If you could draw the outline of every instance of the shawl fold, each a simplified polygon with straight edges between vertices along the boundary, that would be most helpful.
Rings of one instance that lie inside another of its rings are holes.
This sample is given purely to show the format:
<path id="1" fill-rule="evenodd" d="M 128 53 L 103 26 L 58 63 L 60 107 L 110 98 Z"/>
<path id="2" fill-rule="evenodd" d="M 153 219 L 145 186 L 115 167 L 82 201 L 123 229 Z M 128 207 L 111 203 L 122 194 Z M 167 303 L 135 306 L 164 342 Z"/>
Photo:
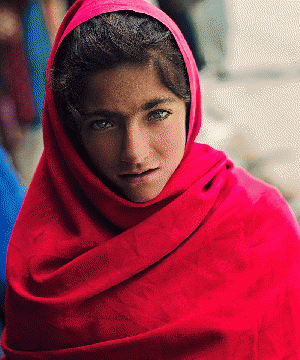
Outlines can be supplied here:
<path id="1" fill-rule="evenodd" d="M 187 143 L 183 159 L 159 196 L 147 203 L 133 203 L 117 196 L 96 177 L 79 156 L 64 131 L 55 108 L 51 89 L 46 89 L 43 120 L 45 149 L 16 222 L 8 248 L 7 269 L 6 325 L 1 342 L 4 352 L 3 360 L 26 359 L 76 360 L 97 359 L 123 360 L 130 359 L 150 360 L 187 359 L 300 359 L 300 231 L 295 218 L 286 202 L 276 189 L 252 177 L 244 170 L 234 166 L 224 153 L 194 142 L 201 126 L 201 98 L 198 71 L 191 53 L 177 26 L 158 8 L 141 0 L 78 0 L 67 13 L 58 32 L 48 63 L 49 72 L 57 49 L 63 38 L 79 24 L 102 13 L 127 9 L 150 15 L 165 24 L 172 32 L 183 55 L 189 75 L 192 98 Z"/>

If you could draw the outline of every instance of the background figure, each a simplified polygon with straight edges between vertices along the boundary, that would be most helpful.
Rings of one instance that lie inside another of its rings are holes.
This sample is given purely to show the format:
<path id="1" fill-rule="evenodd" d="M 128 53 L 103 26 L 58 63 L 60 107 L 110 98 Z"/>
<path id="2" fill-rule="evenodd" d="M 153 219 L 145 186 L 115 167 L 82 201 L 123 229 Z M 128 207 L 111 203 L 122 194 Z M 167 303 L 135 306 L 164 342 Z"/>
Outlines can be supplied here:
<path id="1" fill-rule="evenodd" d="M 189 45 L 191 49 L 195 59 L 199 71 L 202 70 L 206 63 L 204 55 L 202 51 L 201 41 L 199 41 L 196 32 L 192 19 L 190 17 L 188 9 L 195 1 L 175 0 L 157 0 L 158 4 L 161 9 L 169 16 L 170 16 L 180 29 Z"/>
<path id="2" fill-rule="evenodd" d="M 11 156 L 17 169 L 16 153 L 22 144 L 24 136 L 24 130 L 28 128 L 34 121 L 36 117 L 36 113 L 29 75 L 27 61 L 23 39 L 23 32 L 21 20 L 21 9 L 17 7 L 14 3 L 0 2 L 0 9 L 1 16 L 0 21 L 0 110 L 0 122 L 1 144 Z"/>
<path id="3" fill-rule="evenodd" d="M 46 28 L 51 44 L 53 44 L 58 28 L 68 8 L 68 1 L 66 0 L 43 0 L 41 3 L 42 12 L 43 12 L 44 21 L 44 25 L 46 25 Z"/>
<path id="4" fill-rule="evenodd" d="M 45 71 L 51 47 L 50 39 L 47 30 L 43 14 L 41 2 L 37 0 L 31 0 L 28 4 L 25 10 L 23 19 L 24 31 L 24 39 L 26 47 L 28 61 L 29 63 L 31 82 L 36 105 L 37 117 L 36 125 L 41 126 L 45 87 Z"/>
<path id="5" fill-rule="evenodd" d="M 45 69 L 52 40 L 62 16 L 56 13 L 61 10 L 62 6 L 55 6 L 54 0 L 44 0 L 24 1 L 14 0 L 0 1 L 0 133 L 0 333 L 4 324 L 4 300 L 6 289 L 5 267 L 6 261 L 6 250 L 13 226 L 24 197 L 25 189 L 21 184 L 20 177 L 25 186 L 29 184 L 27 171 L 33 174 L 35 166 L 35 158 L 40 156 L 35 151 L 41 152 L 41 146 L 37 146 L 35 136 L 41 133 L 41 122 L 45 84 Z M 36 129 L 40 131 L 32 131 Z"/>
<path id="6" fill-rule="evenodd" d="M 6 289 L 5 267 L 6 261 L 6 252 L 8 243 L 14 223 L 16 219 L 24 197 L 25 191 L 20 182 L 7 153 L 0 146 L 0 240 L 1 238 L 0 245 L 0 317 L 1 325 L 4 326 L 4 300 Z"/>
<path id="7" fill-rule="evenodd" d="M 15 169 L 18 168 L 17 154 L 23 144 L 25 130 L 34 120 L 36 115 L 31 88 L 23 39 L 23 33 L 20 13 L 23 11 L 13 2 L 2 1 L 0 4 L 0 11 L 1 15 L 0 20 L 0 96 L 0 332 L 4 324 L 4 299 L 6 291 L 6 279 L 5 275 L 6 253 L 7 247 L 11 232 L 19 210 L 25 193 Z"/>
<path id="8" fill-rule="evenodd" d="M 205 55 L 205 61 L 210 72 L 220 80 L 227 78 L 227 71 L 225 65 L 225 59 L 227 52 L 226 46 L 228 31 L 228 10 L 226 6 L 225 0 L 203 0 L 201 1 L 192 1 L 191 3 L 195 4 L 191 13 L 190 11 L 191 19 L 195 25 L 196 33 L 198 36 L 198 40 L 201 44 L 202 50 Z"/>
<path id="9" fill-rule="evenodd" d="M 10 3 L 5 2 L 0 4 L 1 19 L 0 20 L 0 34 L 1 64 L 1 73 L 3 80 L 1 88 L 14 99 L 18 121 L 22 125 L 27 125 L 32 123 L 36 116 L 33 97 L 30 83 L 28 67 L 23 38 L 23 30 L 21 20 L 21 13 L 20 9 Z"/>
<path id="10" fill-rule="evenodd" d="M 1 141 L 2 145 L 10 155 L 24 185 L 28 186 L 42 151 L 43 147 L 42 138 L 41 119 L 43 107 L 43 96 L 45 88 L 45 69 L 51 42 L 67 8 L 67 0 L 29 0 L 20 2 L 19 0 L 0 1 L 0 62 L 1 66 L 0 83 L 0 125 L 2 137 Z"/>

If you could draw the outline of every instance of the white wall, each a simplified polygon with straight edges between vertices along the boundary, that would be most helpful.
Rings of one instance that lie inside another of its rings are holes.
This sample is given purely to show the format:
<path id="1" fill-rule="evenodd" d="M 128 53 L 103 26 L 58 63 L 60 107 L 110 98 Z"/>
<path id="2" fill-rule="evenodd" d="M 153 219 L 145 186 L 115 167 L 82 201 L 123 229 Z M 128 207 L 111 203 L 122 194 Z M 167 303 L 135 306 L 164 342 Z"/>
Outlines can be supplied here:
<path id="1" fill-rule="evenodd" d="M 240 70 L 258 67 L 272 67 L 300 66 L 300 0 L 205 0 L 199 2 L 192 11 L 192 15 L 199 32 L 199 40 L 204 42 L 205 51 L 207 52 L 207 56 L 211 56 L 211 52 L 216 51 L 209 38 L 210 34 L 205 23 L 210 20 L 213 13 L 209 10 L 218 3 L 222 3 L 225 10 L 225 18 L 220 22 L 221 31 L 225 30 L 227 54 L 226 60 L 226 64 L 229 70 Z M 216 20 L 220 19 L 220 15 L 215 11 Z"/>
<path id="2" fill-rule="evenodd" d="M 294 0 L 228 0 L 228 7 L 231 18 L 229 19 L 231 24 L 230 35 L 231 42 L 228 45 L 231 50 L 228 60 L 228 63 L 232 69 L 236 69 L 265 66 L 293 66 L 300 65 L 300 1 Z"/>

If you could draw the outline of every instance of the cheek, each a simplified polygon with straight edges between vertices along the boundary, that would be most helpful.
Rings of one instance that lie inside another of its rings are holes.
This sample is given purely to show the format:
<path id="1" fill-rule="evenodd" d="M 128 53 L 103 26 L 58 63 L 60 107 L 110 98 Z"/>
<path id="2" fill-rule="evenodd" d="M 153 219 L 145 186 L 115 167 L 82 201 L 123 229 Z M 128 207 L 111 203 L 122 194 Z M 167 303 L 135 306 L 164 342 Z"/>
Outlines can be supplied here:
<path id="1" fill-rule="evenodd" d="M 90 158 L 95 166 L 99 169 L 103 169 L 112 166 L 117 160 L 118 148 L 115 141 L 113 139 L 103 138 L 96 136 L 92 136 L 83 138 L 83 144 Z"/>
<path id="2" fill-rule="evenodd" d="M 170 162 L 170 163 L 174 164 L 174 162 L 179 162 L 183 156 L 184 150 L 185 150 L 186 138 L 185 120 L 185 116 L 183 115 L 177 121 L 171 122 L 170 126 L 166 127 L 162 133 L 160 138 L 163 149 Z"/>

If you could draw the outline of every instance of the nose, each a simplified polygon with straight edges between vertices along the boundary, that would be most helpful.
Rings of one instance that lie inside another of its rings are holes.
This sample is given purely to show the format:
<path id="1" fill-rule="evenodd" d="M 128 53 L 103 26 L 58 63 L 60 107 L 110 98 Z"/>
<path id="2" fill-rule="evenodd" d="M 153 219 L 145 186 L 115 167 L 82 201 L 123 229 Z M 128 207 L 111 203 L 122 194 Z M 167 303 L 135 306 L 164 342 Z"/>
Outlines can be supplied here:
<path id="1" fill-rule="evenodd" d="M 123 135 L 120 160 L 126 162 L 129 164 L 142 164 L 148 156 L 149 152 L 149 143 L 145 129 L 141 128 L 137 125 L 134 125 L 124 130 Z"/>

